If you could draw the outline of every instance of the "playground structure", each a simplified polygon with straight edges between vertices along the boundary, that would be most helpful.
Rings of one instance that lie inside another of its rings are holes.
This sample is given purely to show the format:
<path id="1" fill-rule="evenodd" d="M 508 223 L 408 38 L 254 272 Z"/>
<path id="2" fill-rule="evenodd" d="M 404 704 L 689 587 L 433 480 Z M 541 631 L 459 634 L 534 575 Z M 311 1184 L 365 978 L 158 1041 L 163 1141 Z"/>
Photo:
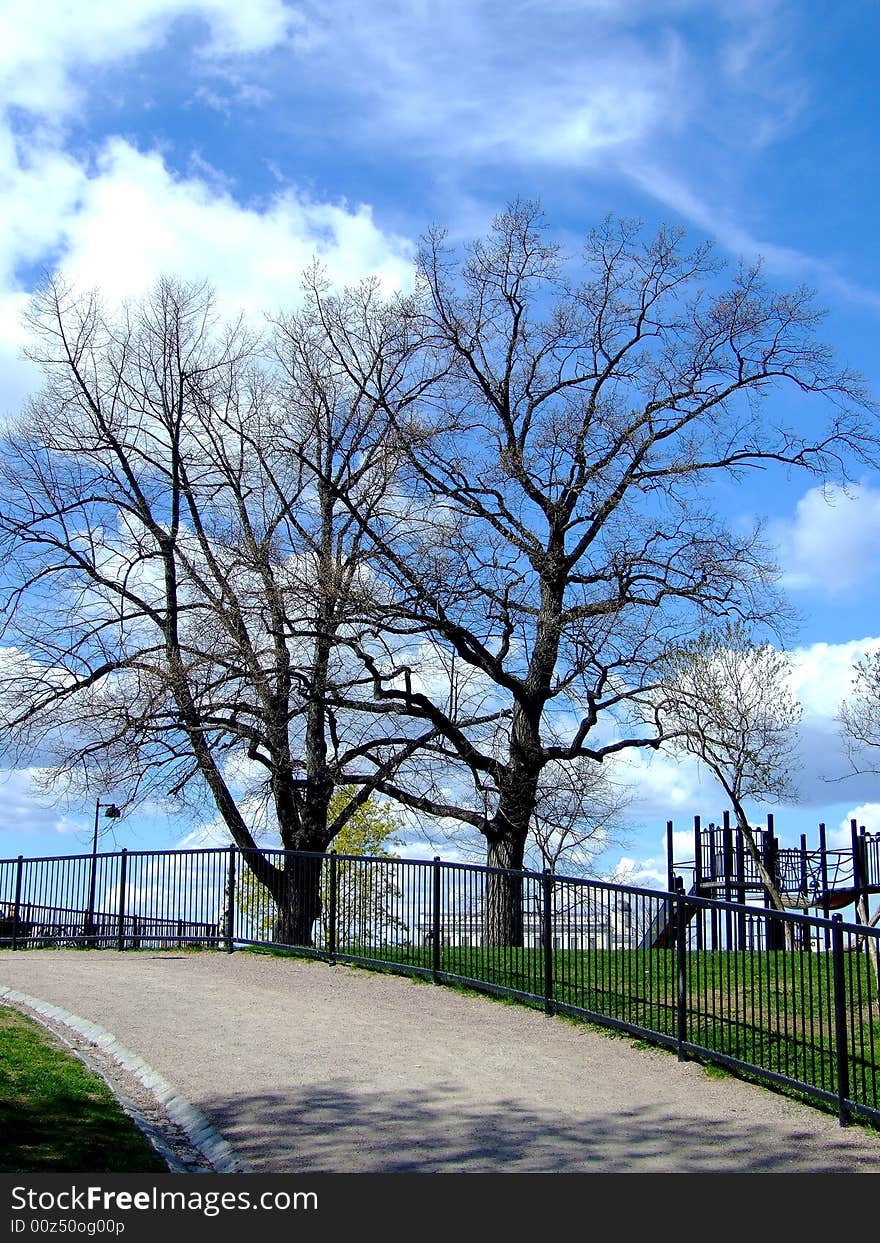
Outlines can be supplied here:
<path id="1" fill-rule="evenodd" d="M 787 909 L 806 912 L 812 908 L 827 919 L 833 912 L 853 906 L 856 924 L 876 924 L 880 911 L 871 916 L 870 897 L 880 893 L 880 833 L 869 833 L 853 819 L 850 823 L 851 839 L 849 848 L 828 850 L 825 823 L 818 824 L 818 848 L 808 849 L 806 833 L 801 835 L 799 847 L 782 847 L 776 837 L 773 814 L 768 814 L 766 827 L 754 826 L 751 831 L 763 865 Z M 773 903 L 742 833 L 732 823 L 726 811 L 721 825 L 702 826 L 700 815 L 694 817 L 694 857 L 680 862 L 674 859 L 672 821 L 667 822 L 668 891 L 711 900 L 773 908 Z M 781 948 L 773 934 L 782 934 L 782 924 L 763 923 L 765 945 L 755 944 L 756 921 L 739 911 L 735 917 L 695 905 L 687 905 L 688 940 L 693 948 Z M 642 941 L 643 948 L 668 948 L 677 934 L 676 909 L 671 903 L 657 914 Z"/>

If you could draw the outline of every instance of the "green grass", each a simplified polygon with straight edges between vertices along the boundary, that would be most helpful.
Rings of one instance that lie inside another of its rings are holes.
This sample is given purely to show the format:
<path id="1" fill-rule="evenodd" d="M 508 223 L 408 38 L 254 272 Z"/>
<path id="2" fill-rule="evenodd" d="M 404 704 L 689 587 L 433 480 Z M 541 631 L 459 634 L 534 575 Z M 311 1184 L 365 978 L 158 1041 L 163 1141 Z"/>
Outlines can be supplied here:
<path id="1" fill-rule="evenodd" d="M 40 1026 L 11 1008 L 0 1008 L 0 1172 L 31 1173 L 142 1173 L 167 1172 L 167 1167 L 141 1132 L 119 1106 L 106 1084 Z"/>

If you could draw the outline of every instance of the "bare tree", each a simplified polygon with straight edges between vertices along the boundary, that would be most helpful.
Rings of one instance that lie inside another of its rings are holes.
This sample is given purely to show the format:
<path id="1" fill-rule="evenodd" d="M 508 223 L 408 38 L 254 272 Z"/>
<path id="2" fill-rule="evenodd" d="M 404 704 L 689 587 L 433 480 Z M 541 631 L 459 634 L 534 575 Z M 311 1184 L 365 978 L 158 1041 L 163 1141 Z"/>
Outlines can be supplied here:
<path id="1" fill-rule="evenodd" d="M 364 522 L 396 635 L 383 657 L 364 652 L 378 703 L 394 704 L 435 730 L 440 743 L 419 771 L 420 785 L 392 780 L 380 787 L 416 810 L 471 825 L 484 835 L 490 866 L 521 869 L 546 766 L 602 760 L 627 749 L 658 746 L 664 733 L 660 721 L 644 722 L 661 655 L 716 616 L 757 617 L 773 602 L 775 568 L 758 532 L 730 531 L 712 508 L 712 483 L 779 464 L 822 476 L 845 473 L 846 460 L 869 458 L 878 443 L 873 410 L 860 380 L 839 366 L 814 334 L 819 317 L 806 290 L 777 294 L 766 287 L 759 267 L 741 267 L 725 282 L 706 245 L 689 251 L 680 232 L 664 230 L 646 241 L 633 223 L 608 220 L 587 238 L 583 268 L 573 271 L 548 241 L 537 206 L 517 202 L 462 256 L 450 251 L 441 232 L 428 235 L 418 261 L 425 341 L 437 359 L 437 381 L 403 417 L 386 404 L 408 460 L 395 508 Z M 500 715 L 497 727 L 465 727 L 450 706 L 449 682 L 438 692 L 415 673 L 427 636 L 471 694 Z M 500 872 L 491 876 L 487 916 L 488 937 L 498 943 L 522 943 L 519 881 Z M 819 428 L 802 408 L 789 424 L 763 401 L 781 385 L 824 398 L 831 415 Z M 354 379 L 382 402 L 381 388 L 340 348 Z"/>
<path id="2" fill-rule="evenodd" d="M 865 654 L 853 665 L 852 695 L 840 705 L 838 717 L 842 736 L 853 773 L 880 772 L 880 651 L 876 650 Z M 857 895 L 856 910 L 858 919 L 865 924 L 876 925 L 880 919 L 880 908 L 871 916 L 868 898 L 863 894 Z M 875 941 L 868 939 L 868 948 L 880 992 L 880 949 Z"/>
<path id="3" fill-rule="evenodd" d="M 853 665 L 852 691 L 850 697 L 839 706 L 838 718 L 845 747 L 853 770 L 857 772 L 880 772 L 880 650 L 866 653 Z"/>
<path id="4" fill-rule="evenodd" d="M 625 845 L 628 827 L 626 813 L 633 800 L 633 794 L 620 780 L 611 778 L 602 765 L 591 761 L 549 764 L 543 771 L 524 857 L 525 867 L 571 876 L 595 876 L 597 859 L 608 847 Z M 442 825 L 441 832 L 462 856 L 475 862 L 485 855 L 485 840 L 474 830 L 450 821 Z"/>
<path id="5" fill-rule="evenodd" d="M 208 289 L 165 280 L 139 305 L 107 316 L 94 295 L 80 295 L 53 279 L 33 300 L 31 356 L 43 366 L 46 386 L 5 438 L 0 465 L 0 534 L 3 562 L 3 638 L 8 646 L 0 675 L 1 742 L 7 756 L 41 757 L 51 787 L 112 788 L 128 801 L 157 794 L 211 803 L 280 911 L 275 936 L 288 943 L 308 944 L 320 909 L 320 859 L 277 865 L 258 846 L 248 808 L 261 804 L 287 850 L 323 851 L 378 783 L 392 776 L 418 746 L 418 730 L 356 712 L 350 649 L 337 643 L 342 635 L 360 641 L 371 602 L 360 527 L 330 491 L 336 489 L 367 518 L 395 475 L 385 415 L 325 361 L 307 314 L 282 324 L 274 353 L 284 367 L 269 367 L 259 342 L 239 324 L 228 329 L 216 324 Z M 409 341 L 388 309 L 370 318 L 386 371 L 386 397 L 404 384 Z M 331 795 L 340 783 L 356 792 L 329 817 Z M 377 292 L 369 285 L 350 297 L 368 308 Z M 349 709 L 328 710 L 333 695 Z"/>
<path id="6" fill-rule="evenodd" d="M 794 728 L 802 713 L 789 688 L 790 660 L 786 652 L 755 642 L 748 628 L 740 623 L 729 623 L 719 630 L 704 632 L 690 643 L 670 653 L 661 666 L 664 677 L 657 696 L 658 709 L 672 748 L 695 756 L 715 776 L 730 801 L 739 832 L 776 910 L 785 907 L 774 876 L 767 868 L 745 810 L 745 799 L 778 799 L 793 792 L 792 763 L 795 746 Z"/>
<path id="7" fill-rule="evenodd" d="M 814 337 L 818 317 L 807 292 L 773 293 L 757 268 L 740 268 L 726 283 L 705 245 L 689 251 L 681 234 L 664 230 L 646 241 L 631 223 L 608 221 L 588 236 L 582 268 L 575 270 L 547 240 L 538 207 L 518 202 L 462 257 L 432 232 L 420 253 L 416 296 L 383 303 L 371 286 L 336 297 L 312 273 L 302 315 L 281 321 L 275 349 L 285 380 L 280 385 L 241 328 L 217 335 L 205 294 L 166 282 L 146 304 L 117 320 L 54 284 L 38 299 L 33 325 L 48 386 L 3 450 L 0 532 L 5 555 L 4 639 L 12 650 L 0 690 L 6 738 L 29 752 L 42 746 L 68 775 L 85 771 L 92 783 L 127 764 L 135 788 L 208 789 L 235 841 L 252 850 L 253 838 L 232 785 L 255 774 L 285 846 L 322 850 L 333 834 L 326 810 L 334 782 L 390 795 L 418 813 L 453 819 L 482 833 L 491 866 L 485 928 L 494 944 L 522 942 L 521 868 L 546 772 L 660 744 L 665 728 L 653 705 L 661 658 L 714 618 L 762 616 L 772 598 L 775 569 L 758 532 L 729 531 L 712 507 L 712 482 L 776 464 L 841 478 L 850 459 L 868 460 L 878 444 L 873 410 L 862 386 Z M 265 882 L 302 941 L 317 916 L 321 896 L 314 876 L 292 896 L 264 858 Z M 761 403 L 779 385 L 827 399 L 831 417 L 819 428 L 800 407 L 789 425 Z"/>
<path id="8" fill-rule="evenodd" d="M 622 845 L 625 832 L 625 813 L 632 801 L 632 794 L 618 782 L 611 779 L 599 763 L 582 759 L 577 762 L 548 764 L 543 770 L 538 788 L 526 857 L 535 853 L 541 869 L 572 875 L 594 874 L 596 858 L 612 845 Z"/>

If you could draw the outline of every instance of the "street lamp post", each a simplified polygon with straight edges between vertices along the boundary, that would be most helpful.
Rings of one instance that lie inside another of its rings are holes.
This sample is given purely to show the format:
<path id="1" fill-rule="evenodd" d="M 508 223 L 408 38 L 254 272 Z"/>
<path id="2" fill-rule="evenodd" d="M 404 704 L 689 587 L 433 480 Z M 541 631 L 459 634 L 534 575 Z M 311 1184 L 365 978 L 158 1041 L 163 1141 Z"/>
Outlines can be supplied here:
<path id="1" fill-rule="evenodd" d="M 94 915 L 97 869 L 97 853 L 99 818 L 100 808 L 104 808 L 104 817 L 110 819 L 120 818 L 121 812 L 114 802 L 106 803 L 96 800 L 92 846 L 88 911 L 85 927 L 85 937 L 94 937 Z"/>

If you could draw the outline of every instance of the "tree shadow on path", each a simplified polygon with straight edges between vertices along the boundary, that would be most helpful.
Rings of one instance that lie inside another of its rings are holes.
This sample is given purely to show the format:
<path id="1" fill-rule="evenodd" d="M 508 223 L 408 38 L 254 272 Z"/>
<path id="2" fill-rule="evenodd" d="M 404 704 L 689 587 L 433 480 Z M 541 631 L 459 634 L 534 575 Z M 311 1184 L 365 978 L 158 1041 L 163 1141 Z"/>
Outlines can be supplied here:
<path id="1" fill-rule="evenodd" d="M 233 1099 L 209 1097 L 197 1102 L 252 1171 L 332 1173 L 541 1172 L 679 1172 L 683 1173 L 880 1172 L 880 1141 L 875 1156 L 866 1156 L 863 1134 L 837 1129 L 830 1118 L 826 1138 L 798 1128 L 796 1120 L 772 1127 L 745 1120 L 708 1120 L 644 1106 L 614 1115 L 556 1118 L 512 1101 L 494 1100 L 479 1108 L 471 1099 L 464 1103 L 453 1085 L 397 1094 L 359 1093 L 355 1085 L 334 1079 L 333 1085 L 302 1089 L 285 1095 L 261 1094 Z"/>

